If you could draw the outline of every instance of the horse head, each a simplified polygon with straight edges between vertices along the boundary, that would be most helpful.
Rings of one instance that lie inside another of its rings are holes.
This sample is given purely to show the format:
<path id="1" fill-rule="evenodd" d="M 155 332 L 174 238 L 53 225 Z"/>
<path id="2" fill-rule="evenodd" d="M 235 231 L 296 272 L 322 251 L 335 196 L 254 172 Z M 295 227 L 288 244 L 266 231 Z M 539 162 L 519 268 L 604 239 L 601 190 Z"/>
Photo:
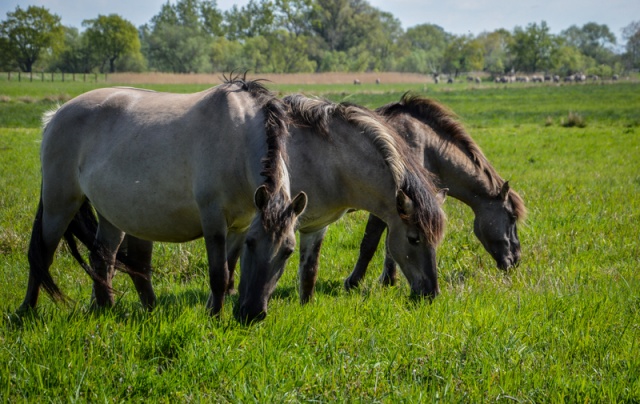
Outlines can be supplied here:
<path id="1" fill-rule="evenodd" d="M 436 248 L 443 234 L 444 214 L 440 208 L 446 196 L 446 189 L 438 192 L 435 199 L 437 206 L 432 206 L 437 212 L 431 212 L 431 223 L 425 223 L 424 216 L 420 211 L 425 206 L 419 206 L 402 190 L 398 190 L 396 197 L 396 204 L 398 215 L 387 223 L 388 227 L 387 248 L 392 257 L 399 265 L 410 285 L 412 296 L 434 298 L 439 294 L 438 277 L 436 261 Z"/>
<path id="2" fill-rule="evenodd" d="M 256 190 L 254 200 L 258 213 L 253 220 L 247 233 L 241 259 L 242 272 L 239 287 L 239 300 L 235 315 L 240 322 L 247 323 L 263 320 L 267 312 L 267 304 L 283 271 L 288 259 L 295 249 L 296 243 L 295 233 L 298 218 L 305 208 L 307 203 L 307 197 L 305 193 L 301 192 L 291 200 L 286 192 L 279 192 L 271 193 L 264 184 Z"/>
<path id="3" fill-rule="evenodd" d="M 517 224 L 524 214 L 522 210 L 519 196 L 509 186 L 508 182 L 504 182 L 498 195 L 492 198 L 492 202 L 481 205 L 477 208 L 474 223 L 474 233 L 494 259 L 498 267 L 502 270 L 510 269 L 518 264 L 521 256 L 520 245 L 517 230 Z"/>

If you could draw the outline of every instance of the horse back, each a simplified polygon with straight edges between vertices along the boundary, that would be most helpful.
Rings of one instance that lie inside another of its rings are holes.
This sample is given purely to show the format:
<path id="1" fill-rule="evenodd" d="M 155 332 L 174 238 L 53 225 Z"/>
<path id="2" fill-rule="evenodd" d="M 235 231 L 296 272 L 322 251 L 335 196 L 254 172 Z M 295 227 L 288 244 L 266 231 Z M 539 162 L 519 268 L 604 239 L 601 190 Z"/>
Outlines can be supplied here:
<path id="1" fill-rule="evenodd" d="M 260 179 L 260 153 L 264 151 L 264 138 L 258 142 L 263 117 L 251 104 L 250 98 L 246 93 L 226 91 L 218 87 L 200 93 L 188 94 L 173 94 L 126 88 L 116 88 L 95 90 L 78 97 L 61 107 L 46 126 L 42 142 L 43 187 L 52 188 L 60 178 L 76 192 L 89 198 L 99 212 L 113 223 L 132 234 L 151 239 L 166 239 L 159 229 L 172 227 L 176 222 L 184 226 L 184 233 L 169 241 L 199 237 L 204 206 L 215 200 L 217 210 L 228 212 L 228 221 L 238 220 L 242 226 L 250 219 L 252 197 Z"/>

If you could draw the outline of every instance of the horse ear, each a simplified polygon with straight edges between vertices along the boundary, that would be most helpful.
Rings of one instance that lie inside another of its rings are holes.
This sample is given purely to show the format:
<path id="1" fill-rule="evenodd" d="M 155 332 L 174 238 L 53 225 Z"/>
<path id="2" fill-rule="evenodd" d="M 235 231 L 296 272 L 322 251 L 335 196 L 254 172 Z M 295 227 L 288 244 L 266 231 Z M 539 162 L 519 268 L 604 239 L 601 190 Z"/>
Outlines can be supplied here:
<path id="1" fill-rule="evenodd" d="M 441 205 L 444 203 L 448 192 L 449 192 L 449 188 L 442 188 L 437 192 L 436 197 L 437 202 Z"/>
<path id="2" fill-rule="evenodd" d="M 303 212 L 306 207 L 308 200 L 306 193 L 305 193 L 301 191 L 293 200 L 291 204 L 291 207 L 296 216 L 298 216 Z"/>
<path id="3" fill-rule="evenodd" d="M 500 198 L 504 201 L 506 201 L 507 200 L 510 188 L 509 183 L 508 181 L 505 181 L 501 189 L 500 194 Z"/>
<path id="4" fill-rule="evenodd" d="M 398 213 L 402 216 L 410 217 L 414 213 L 414 209 L 413 202 L 403 191 L 399 190 L 396 195 L 396 201 Z"/>
<path id="5" fill-rule="evenodd" d="M 260 185 L 262 186 L 258 187 L 254 195 L 254 202 L 256 206 L 259 210 L 264 210 L 266 207 L 268 203 L 269 199 L 269 194 L 266 186 L 264 185 Z"/>

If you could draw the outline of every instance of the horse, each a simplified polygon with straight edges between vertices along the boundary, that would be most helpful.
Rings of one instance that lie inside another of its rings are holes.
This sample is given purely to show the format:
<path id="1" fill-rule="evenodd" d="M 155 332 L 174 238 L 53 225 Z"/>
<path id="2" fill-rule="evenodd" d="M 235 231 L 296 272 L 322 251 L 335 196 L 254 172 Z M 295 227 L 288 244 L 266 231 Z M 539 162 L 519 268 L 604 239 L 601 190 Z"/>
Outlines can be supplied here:
<path id="1" fill-rule="evenodd" d="M 307 193 L 307 207 L 299 218 L 300 258 L 298 271 L 300 300 L 303 305 L 312 299 L 317 276 L 320 250 L 328 226 L 352 209 L 363 209 L 380 218 L 389 227 L 388 251 L 400 266 L 410 285 L 412 296 L 434 298 L 439 292 L 436 263 L 436 247 L 444 233 L 445 215 L 441 208 L 445 192 L 437 190 L 429 174 L 411 152 L 402 138 L 378 116 L 365 108 L 346 103 L 333 103 L 325 100 L 309 98 L 299 95 L 289 95 L 282 100 L 289 108 L 290 118 L 289 135 L 287 146 L 291 191 Z M 272 270 L 268 273 L 258 272 L 256 267 L 243 268 L 239 285 L 238 316 L 245 319 L 263 318 L 267 311 L 267 304 L 281 274 Z"/>
<path id="2" fill-rule="evenodd" d="M 288 173 L 285 166 L 287 128 L 285 110 L 281 102 L 259 83 L 229 76 L 222 85 L 194 94 L 172 94 L 132 88 L 109 88 L 94 90 L 77 97 L 45 116 L 41 153 L 42 175 L 41 193 L 28 252 L 30 268 L 27 292 L 19 312 L 35 309 L 41 286 L 55 301 L 68 300 L 54 282 L 49 270 L 56 249 L 63 236 L 67 240 L 75 257 L 93 279 L 92 306 L 105 307 L 115 305 L 112 285 L 117 250 L 122 247 L 124 260 L 138 268 L 129 272 L 144 307 L 151 309 L 157 301 L 150 281 L 152 241 L 185 242 L 204 237 L 209 265 L 210 296 L 207 302 L 207 311 L 216 316 L 222 309 L 228 282 L 227 255 L 238 255 L 245 238 L 252 238 L 253 248 L 243 250 L 241 265 L 258 271 L 282 269 L 295 246 L 295 225 L 306 204 L 306 195 L 301 192 L 291 199 Z M 90 267 L 77 252 L 74 236 L 90 248 Z M 95 208 L 97 223 L 90 223 Z"/>
<path id="3" fill-rule="evenodd" d="M 437 186 L 447 188 L 448 194 L 469 206 L 475 214 L 474 233 L 502 271 L 519 264 L 521 249 L 517 231 L 517 223 L 523 221 L 526 215 L 526 208 L 520 195 L 503 180 L 453 113 L 438 102 L 416 95 L 406 93 L 400 101 L 380 107 L 376 111 L 406 139 L 415 155 L 435 177 Z M 356 287 L 364 276 L 385 228 L 384 222 L 370 214 L 360 248 L 359 258 L 352 273 L 346 278 L 344 285 L 347 290 Z M 391 285 L 395 283 L 395 263 L 387 253 L 381 283 Z"/>

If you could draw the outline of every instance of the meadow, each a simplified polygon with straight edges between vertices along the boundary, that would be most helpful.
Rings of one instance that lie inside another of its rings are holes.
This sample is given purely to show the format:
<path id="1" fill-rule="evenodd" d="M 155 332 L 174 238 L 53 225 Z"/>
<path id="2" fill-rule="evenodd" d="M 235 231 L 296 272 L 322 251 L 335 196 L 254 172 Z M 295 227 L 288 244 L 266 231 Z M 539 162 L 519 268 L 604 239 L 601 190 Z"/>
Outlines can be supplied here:
<path id="1" fill-rule="evenodd" d="M 471 209 L 450 197 L 446 200 L 447 233 L 437 253 L 442 294 L 432 302 L 409 300 L 409 287 L 402 277 L 397 287 L 385 288 L 377 283 L 384 255 L 378 250 L 363 285 L 355 292 L 345 292 L 341 284 L 355 263 L 367 213 L 351 213 L 330 227 L 322 252 L 316 296 L 310 305 L 299 305 L 296 280 L 298 256 L 294 253 L 273 297 L 266 321 L 245 327 L 235 321 L 231 310 L 236 298 L 229 298 L 220 319 L 209 318 L 204 310 L 208 292 L 204 243 L 200 241 L 179 245 L 159 243 L 155 246 L 153 279 L 160 305 L 151 313 L 143 311 L 128 276 L 116 275 L 117 303 L 113 310 L 89 311 L 90 281 L 63 245 L 59 249 L 51 273 L 73 304 L 56 306 L 43 293 L 37 313 L 20 319 L 13 314 L 25 295 L 28 271 L 26 252 L 39 195 L 40 173 L 39 161 L 40 115 L 62 101 L 106 83 L 21 83 L 0 81 L 0 378 L 0 399 L 4 402 L 66 401 L 73 402 L 169 401 L 244 402 L 640 402 L 640 116 L 640 84 L 633 82 L 575 85 L 423 84 L 345 85 L 267 84 L 281 94 L 299 92 L 376 107 L 395 100 L 409 90 L 437 99 L 455 111 L 501 175 L 522 195 L 529 210 L 528 220 L 518 228 L 523 251 L 521 265 L 508 273 L 501 272 L 473 234 Z M 152 84 L 144 86 L 164 91 L 189 92 L 207 88 L 201 84 Z M 580 116 L 585 127 L 564 127 L 570 113 Z"/>

